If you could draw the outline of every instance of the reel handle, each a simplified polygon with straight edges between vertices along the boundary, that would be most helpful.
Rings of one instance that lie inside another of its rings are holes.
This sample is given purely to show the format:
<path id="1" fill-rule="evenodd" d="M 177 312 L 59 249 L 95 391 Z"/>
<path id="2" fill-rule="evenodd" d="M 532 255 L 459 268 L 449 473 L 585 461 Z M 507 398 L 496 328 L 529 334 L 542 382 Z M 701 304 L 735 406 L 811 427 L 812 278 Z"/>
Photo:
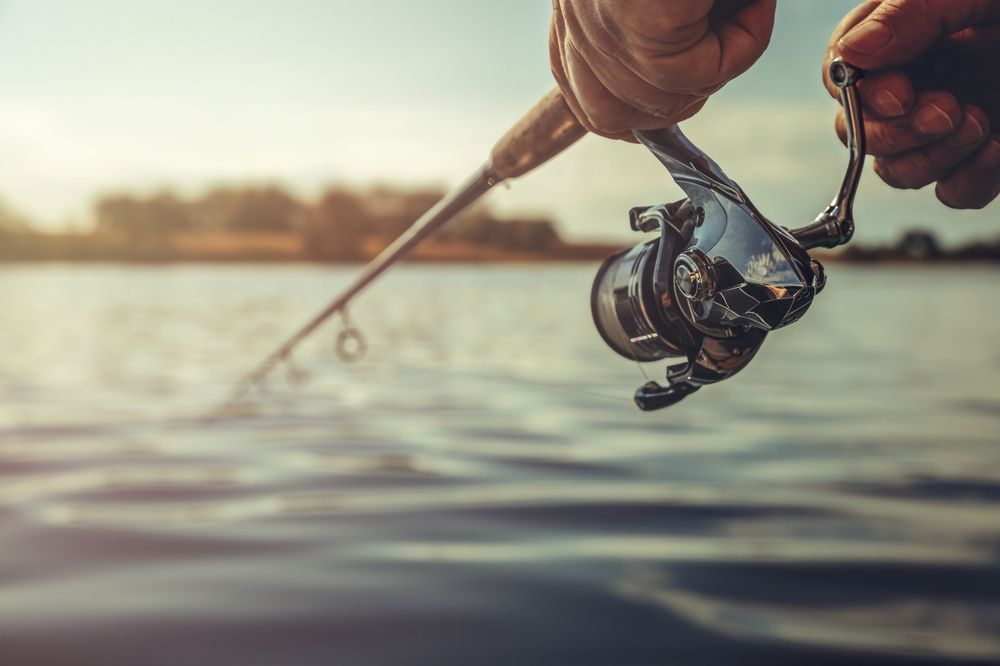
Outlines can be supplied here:
<path id="1" fill-rule="evenodd" d="M 855 230 L 853 205 L 864 167 L 867 149 L 866 133 L 856 84 L 865 75 L 864 71 L 851 65 L 840 58 L 835 58 L 831 64 L 829 71 L 830 78 L 839 91 L 840 102 L 844 110 L 847 128 L 847 143 L 849 159 L 842 183 L 833 201 L 810 225 L 789 231 L 806 251 L 817 247 L 832 248 L 848 243 L 852 238 Z"/>

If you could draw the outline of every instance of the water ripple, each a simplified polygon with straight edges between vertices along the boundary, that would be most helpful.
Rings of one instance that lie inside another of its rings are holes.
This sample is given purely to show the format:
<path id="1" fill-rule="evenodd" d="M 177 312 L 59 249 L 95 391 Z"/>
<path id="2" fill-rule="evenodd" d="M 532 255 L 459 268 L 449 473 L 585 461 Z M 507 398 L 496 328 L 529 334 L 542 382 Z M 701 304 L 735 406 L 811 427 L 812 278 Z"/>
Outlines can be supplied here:
<path id="1" fill-rule="evenodd" d="M 664 413 L 639 414 L 628 399 L 643 378 L 635 366 L 612 355 L 593 331 L 586 295 L 594 267 L 403 268 L 390 289 L 374 289 L 351 315 L 370 335 L 371 358 L 354 366 L 339 365 L 321 337 L 298 352 L 310 382 L 287 385 L 280 377 L 247 409 L 207 423 L 199 418 L 294 320 L 310 315 L 351 272 L 320 267 L 49 267 L 2 267 L 7 318 L 0 418 L 0 662 L 15 664 L 387 664 L 662 664 L 871 665 L 1000 663 L 1000 449 L 997 445 L 1000 388 L 991 365 L 1000 319 L 982 316 L 981 303 L 995 301 L 994 279 L 838 268 L 822 304 L 797 326 L 773 335 L 748 370 Z M 977 330 L 965 344 L 954 345 L 955 330 Z M 925 303 L 936 302 L 940 316 L 928 321 Z"/>

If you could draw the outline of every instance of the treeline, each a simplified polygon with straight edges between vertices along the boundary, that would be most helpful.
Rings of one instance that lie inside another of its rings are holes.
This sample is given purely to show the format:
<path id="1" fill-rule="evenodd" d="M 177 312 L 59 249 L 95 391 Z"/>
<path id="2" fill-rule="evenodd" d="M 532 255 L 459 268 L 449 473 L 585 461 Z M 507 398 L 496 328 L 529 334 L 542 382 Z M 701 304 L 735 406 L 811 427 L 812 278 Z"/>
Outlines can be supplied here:
<path id="1" fill-rule="evenodd" d="M 1000 262 L 1000 238 L 989 241 L 975 241 L 951 248 L 942 247 L 934 232 L 919 229 L 905 232 L 893 245 L 864 245 L 852 242 L 837 255 L 838 260 L 860 263 L 912 262 Z"/>
<path id="2" fill-rule="evenodd" d="M 361 190 L 344 187 L 330 188 L 315 200 L 306 201 L 277 186 L 219 187 L 198 196 L 184 197 L 168 190 L 144 196 L 124 192 L 104 195 L 94 202 L 91 229 L 83 233 L 41 233 L 18 217 L 0 210 L 0 260 L 48 259 L 53 260 L 310 260 L 340 262 L 367 261 L 440 199 L 444 192 L 432 189 L 406 189 L 383 186 Z M 578 246 L 564 243 L 550 220 L 534 218 L 502 218 L 481 204 L 468 210 L 438 235 L 416 257 L 431 260 L 457 260 L 519 258 L 596 258 L 608 248 L 604 246 Z"/>
<path id="3" fill-rule="evenodd" d="M 442 191 L 381 186 L 364 189 L 333 186 L 311 201 L 273 185 L 216 188 L 187 198 L 167 190 L 145 195 L 123 192 L 102 195 L 94 203 L 86 231 L 51 233 L 40 232 L 26 217 L 0 203 L 0 261 L 294 261 L 359 262 L 371 259 L 443 196 Z M 499 216 L 482 204 L 469 209 L 415 252 L 416 261 L 600 260 L 619 248 L 608 244 L 579 245 L 563 242 L 550 219 Z M 826 258 L 834 260 L 865 263 L 955 261 L 1000 261 L 1000 240 L 971 242 L 955 248 L 943 248 L 931 231 L 915 230 L 907 232 L 895 243 L 886 245 L 863 245 L 855 242 Z"/>

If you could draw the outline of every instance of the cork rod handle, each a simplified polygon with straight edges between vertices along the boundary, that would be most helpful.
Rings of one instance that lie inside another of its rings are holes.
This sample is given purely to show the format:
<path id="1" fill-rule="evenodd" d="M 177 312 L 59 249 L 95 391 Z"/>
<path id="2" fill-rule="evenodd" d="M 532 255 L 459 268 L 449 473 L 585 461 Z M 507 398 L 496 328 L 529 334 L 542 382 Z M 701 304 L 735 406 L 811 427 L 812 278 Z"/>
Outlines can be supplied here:
<path id="1" fill-rule="evenodd" d="M 491 150 L 491 171 L 500 180 L 522 176 L 559 154 L 586 134 L 586 130 L 580 124 L 568 106 L 558 88 L 553 88 L 504 134 Z"/>

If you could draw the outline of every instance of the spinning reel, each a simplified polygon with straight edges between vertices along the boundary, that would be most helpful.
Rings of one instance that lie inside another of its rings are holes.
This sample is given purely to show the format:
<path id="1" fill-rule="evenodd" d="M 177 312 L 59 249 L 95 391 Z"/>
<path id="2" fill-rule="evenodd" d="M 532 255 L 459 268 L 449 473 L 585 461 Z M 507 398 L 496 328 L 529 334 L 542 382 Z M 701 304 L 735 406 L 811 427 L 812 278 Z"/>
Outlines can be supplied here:
<path id="1" fill-rule="evenodd" d="M 814 247 L 833 247 L 847 242 L 853 234 L 852 203 L 864 163 L 865 140 L 855 84 L 861 73 L 840 60 L 831 64 L 831 78 L 839 88 L 849 133 L 850 164 L 837 198 L 811 225 L 791 231 L 774 225 L 756 209 L 739 186 L 675 127 L 634 134 L 664 165 L 688 197 L 680 202 L 631 210 L 632 229 L 645 232 L 660 230 L 660 237 L 608 258 L 599 270 L 592 292 L 592 308 L 597 328 L 610 347 L 625 357 L 642 363 L 672 357 L 686 357 L 688 362 L 667 368 L 667 387 L 650 381 L 636 392 L 635 400 L 644 411 L 670 406 L 703 386 L 730 377 L 748 364 L 769 331 L 792 323 L 803 315 L 825 282 L 822 266 L 807 254 Z M 347 308 L 372 283 L 455 216 L 500 183 L 525 175 L 569 147 L 586 134 L 557 88 L 548 93 L 504 134 L 492 149 L 486 162 L 418 219 L 368 264 L 335 298 L 236 383 L 228 400 L 215 414 L 224 414 L 244 401 L 278 366 L 290 364 L 294 349 L 333 316 L 341 315 L 345 326 L 336 343 L 342 360 L 356 359 L 365 349 L 364 338 L 348 321 Z M 747 4 L 746 0 L 715 0 L 727 15 Z"/>
<path id="2" fill-rule="evenodd" d="M 641 363 L 673 357 L 686 357 L 687 361 L 667 368 L 667 387 L 651 381 L 636 390 L 635 403 L 645 411 L 671 406 L 706 385 L 721 381 L 744 369 L 760 348 L 768 332 L 792 324 L 803 316 L 827 280 L 822 265 L 807 252 L 816 247 L 832 248 L 850 241 L 854 231 L 852 205 L 865 161 L 865 136 L 855 84 L 863 73 L 838 59 L 831 64 L 831 79 L 839 89 L 847 121 L 850 160 L 841 188 L 832 203 L 811 225 L 791 230 L 778 226 L 759 212 L 737 183 L 685 137 L 677 126 L 655 131 L 635 131 L 635 135 L 666 168 L 688 198 L 675 203 L 635 208 L 630 211 L 631 229 L 642 232 L 659 231 L 659 237 L 609 257 L 598 270 L 590 297 L 595 325 L 606 343 L 621 356 Z"/>

